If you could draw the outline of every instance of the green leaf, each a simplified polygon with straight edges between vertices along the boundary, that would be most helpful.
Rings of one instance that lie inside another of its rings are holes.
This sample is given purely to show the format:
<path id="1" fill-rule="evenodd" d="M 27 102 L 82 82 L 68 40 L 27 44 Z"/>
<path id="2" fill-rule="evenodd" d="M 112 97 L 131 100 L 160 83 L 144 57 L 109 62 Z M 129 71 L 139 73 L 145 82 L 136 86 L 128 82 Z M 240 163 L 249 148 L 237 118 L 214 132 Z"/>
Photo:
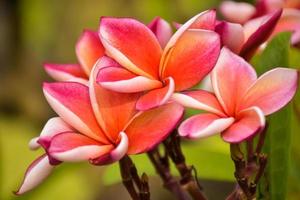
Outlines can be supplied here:
<path id="1" fill-rule="evenodd" d="M 187 141 L 183 141 L 182 145 L 183 151 L 186 157 L 186 161 L 188 165 L 193 164 L 197 171 L 198 176 L 201 180 L 201 178 L 213 180 L 232 181 L 234 180 L 233 174 L 234 168 L 230 158 L 229 150 L 227 144 L 221 140 L 219 134 L 217 136 L 193 142 Z M 156 176 L 156 173 L 153 167 L 148 158 L 145 154 L 139 155 L 131 156 L 138 170 L 139 174 L 142 174 L 142 172 L 146 172 L 147 175 L 152 176 Z M 107 166 L 102 180 L 104 185 L 109 185 L 114 184 L 121 181 L 118 165 L 116 162 L 115 164 Z M 172 165 L 172 174 L 178 175 L 177 171 Z"/>
<path id="2" fill-rule="evenodd" d="M 259 188 L 260 192 L 260 195 L 259 199 L 265 199 L 269 198 L 273 200 L 281 200 L 286 198 L 287 183 L 289 168 L 289 159 L 291 148 L 291 106 L 289 105 L 283 109 L 272 115 L 268 118 L 269 126 L 267 131 L 267 135 L 265 143 L 264 150 L 268 155 L 268 162 L 265 179 L 261 180 Z M 281 33 L 276 36 L 268 45 L 261 55 L 259 57 L 257 69 L 260 74 L 273 68 L 278 67 L 289 67 L 289 61 L 290 33 Z"/>

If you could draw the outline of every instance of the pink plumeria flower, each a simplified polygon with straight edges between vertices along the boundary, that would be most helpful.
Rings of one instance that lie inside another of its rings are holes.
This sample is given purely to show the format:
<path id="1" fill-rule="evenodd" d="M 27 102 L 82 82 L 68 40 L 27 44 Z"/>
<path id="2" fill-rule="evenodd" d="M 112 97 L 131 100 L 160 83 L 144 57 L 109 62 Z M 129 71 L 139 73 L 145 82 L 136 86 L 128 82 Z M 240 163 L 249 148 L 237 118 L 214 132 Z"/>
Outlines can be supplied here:
<path id="1" fill-rule="evenodd" d="M 58 81 L 67 81 L 76 79 L 81 82 L 85 80 L 87 81 L 90 75 L 92 69 L 94 65 L 98 59 L 105 55 L 105 50 L 101 42 L 97 32 L 91 30 L 85 29 L 79 38 L 76 45 L 76 54 L 79 64 L 63 64 L 45 63 L 44 66 L 46 72 L 54 79 Z M 172 28 L 163 18 L 157 17 L 151 21 L 148 26 L 153 32 L 157 38 L 162 47 L 163 48 L 172 35 Z"/>
<path id="2" fill-rule="evenodd" d="M 244 3 L 229 1 L 225 1 L 220 5 L 220 10 L 223 15 L 228 22 L 243 24 L 249 28 L 255 24 L 264 19 L 269 14 L 274 12 L 279 9 L 283 9 L 283 13 L 276 26 L 272 34 L 271 38 L 278 33 L 282 32 L 289 31 L 293 33 L 291 40 L 291 44 L 296 46 L 300 44 L 300 0 L 258 0 L 255 6 L 248 3 Z"/>
<path id="3" fill-rule="evenodd" d="M 111 65 L 112 60 L 106 57 L 102 57 L 96 64 L 91 72 L 88 86 L 83 83 L 70 81 L 66 82 L 44 83 L 43 90 L 48 103 L 59 116 L 50 119 L 46 124 L 39 137 L 31 140 L 30 145 L 31 149 L 36 149 L 41 146 L 45 149 L 46 153 L 34 161 L 28 168 L 21 186 L 16 194 L 22 194 L 32 189 L 42 182 L 51 172 L 55 166 L 63 162 L 71 162 L 88 161 L 92 164 L 97 165 L 105 165 L 119 160 L 125 155 L 137 154 L 145 152 L 153 148 L 168 136 L 168 135 L 176 126 L 183 114 L 183 107 L 177 103 L 171 102 L 157 108 L 146 111 L 136 111 L 135 106 L 136 102 L 141 95 L 140 93 L 123 94 L 114 92 L 103 88 L 94 81 L 100 68 L 104 68 Z"/>
<path id="4" fill-rule="evenodd" d="M 138 100 L 136 106 L 137 110 L 147 110 L 167 103 L 174 91 L 181 91 L 192 87 L 211 71 L 216 62 L 220 49 L 220 40 L 218 34 L 214 32 L 216 14 L 215 11 L 206 11 L 195 16 L 178 29 L 176 33 L 169 39 L 164 37 L 158 40 L 158 35 L 152 28 L 152 31 L 145 25 L 133 19 L 125 18 L 113 18 L 105 17 L 101 18 L 99 32 L 100 38 L 108 56 L 116 61 L 114 65 L 101 69 L 97 78 L 98 83 L 104 88 L 118 92 L 125 93 L 145 92 Z M 161 35 L 166 36 L 170 29 L 168 28 L 166 23 L 160 23 L 161 30 L 165 30 Z M 150 27 L 158 23 L 154 21 Z"/>
<path id="5" fill-rule="evenodd" d="M 297 70 L 285 68 L 276 68 L 265 73 L 258 78 L 254 69 L 243 59 L 224 47 L 221 51 L 220 56 L 216 65 L 211 74 L 211 79 L 214 93 L 201 90 L 190 91 L 183 94 L 178 93 L 173 95 L 173 99 L 185 106 L 209 112 L 196 115 L 187 119 L 179 126 L 179 135 L 189 138 L 203 138 L 220 132 L 223 140 L 230 143 L 238 143 L 251 137 L 260 132 L 265 127 L 265 116 L 269 115 L 277 111 L 288 103 L 292 98 L 296 92 L 298 81 L 298 74 Z"/>

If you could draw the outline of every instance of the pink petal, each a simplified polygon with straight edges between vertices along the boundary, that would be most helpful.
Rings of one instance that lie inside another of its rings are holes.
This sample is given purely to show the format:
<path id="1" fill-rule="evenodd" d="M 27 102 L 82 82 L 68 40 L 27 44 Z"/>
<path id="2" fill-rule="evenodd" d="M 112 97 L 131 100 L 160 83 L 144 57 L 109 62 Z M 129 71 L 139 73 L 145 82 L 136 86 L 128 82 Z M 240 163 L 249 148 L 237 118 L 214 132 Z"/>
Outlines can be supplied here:
<path id="1" fill-rule="evenodd" d="M 241 102 L 241 106 L 240 109 L 244 109 L 253 106 L 257 106 L 263 111 L 266 116 L 277 111 L 287 104 L 291 100 L 295 93 L 297 89 L 298 83 L 298 71 L 293 69 L 283 68 L 276 68 L 269 71 L 262 75 L 248 90 L 246 94 Z"/>
<path id="2" fill-rule="evenodd" d="M 174 79 L 176 91 L 179 91 L 187 89 L 193 86 L 203 79 L 207 74 L 211 71 L 215 64 L 219 55 L 220 49 L 220 40 L 218 35 L 214 32 L 210 31 L 193 29 L 194 30 L 187 30 L 178 40 L 170 52 L 167 59 L 162 72 L 162 77 L 171 77 Z"/>
<path id="3" fill-rule="evenodd" d="M 193 90 L 195 91 L 190 91 L 179 93 L 175 93 L 172 95 L 172 99 L 184 106 L 187 107 L 196 109 L 203 110 L 214 113 L 215 114 L 224 117 L 226 116 L 218 100 L 213 93 L 202 90 Z"/>
<path id="4" fill-rule="evenodd" d="M 52 138 L 50 146 L 47 152 L 54 158 L 61 161 L 72 162 L 77 162 L 96 158 L 107 153 L 113 149 L 113 145 L 106 145 L 102 144 L 95 140 L 78 133 L 71 132 L 63 133 L 57 135 Z"/>
<path id="5" fill-rule="evenodd" d="M 126 69 L 121 67 L 107 67 L 100 69 L 98 74 L 97 77 L 97 82 L 104 88 L 118 92 L 127 93 L 133 93 L 138 92 L 145 91 L 161 87 L 162 85 L 161 81 L 155 80 L 142 76 L 138 76 L 134 74 Z"/>
<path id="6" fill-rule="evenodd" d="M 242 24 L 249 20 L 255 13 L 255 7 L 248 3 L 242 2 L 226 1 L 224 1 L 221 3 L 220 10 L 222 14 L 227 20 L 231 22 L 236 23 Z"/>
<path id="7" fill-rule="evenodd" d="M 45 64 L 44 65 L 45 71 L 54 79 L 58 81 L 66 81 L 72 78 L 77 77 L 87 79 L 87 77 L 80 65 L 76 64 L 53 64 L 47 63 Z"/>
<path id="8" fill-rule="evenodd" d="M 129 145 L 128 154 L 136 154 L 145 152 L 153 148 L 167 137 L 171 131 L 175 128 L 177 124 L 182 117 L 184 111 L 183 107 L 178 104 L 174 103 L 170 103 L 161 106 L 157 108 L 142 112 L 137 115 L 125 130 L 129 140 Z"/>
<path id="9" fill-rule="evenodd" d="M 89 75 L 92 68 L 97 60 L 104 55 L 104 48 L 97 33 L 93 31 L 89 30 L 85 30 L 82 34 L 78 41 L 76 45 L 76 54 L 78 59 L 86 74 Z"/>
<path id="10" fill-rule="evenodd" d="M 20 195 L 31 190 L 43 182 L 51 173 L 54 168 L 54 166 L 50 165 L 49 162 L 48 156 L 44 154 L 31 163 L 26 172 L 21 186 L 20 187 L 17 192 L 15 192 L 16 195 Z"/>
<path id="11" fill-rule="evenodd" d="M 246 41 L 241 50 L 239 55 L 247 59 L 250 59 L 253 55 L 258 47 L 266 41 L 269 37 L 273 31 L 282 13 L 282 10 L 279 10 L 275 12 L 265 16 L 248 21 L 244 26 L 245 40 Z"/>
<path id="12" fill-rule="evenodd" d="M 164 87 L 157 89 L 152 90 L 140 97 L 136 104 L 136 109 L 139 110 L 143 111 L 160 106 L 164 104 L 169 100 L 173 93 L 175 88 L 174 81 L 172 78 L 168 78 L 167 80 L 166 78 L 166 84 Z"/>
<path id="13" fill-rule="evenodd" d="M 192 18 L 182 25 L 178 29 L 173 35 L 170 39 L 165 48 L 163 54 L 163 59 L 165 59 L 170 50 L 175 44 L 177 41 L 182 35 L 186 30 L 191 29 L 199 29 L 210 30 L 214 30 L 216 21 L 216 11 L 214 10 L 208 10 L 198 14 Z"/>
<path id="14" fill-rule="evenodd" d="M 127 152 L 128 148 L 128 139 L 126 133 L 122 132 L 120 132 L 120 139 L 121 137 L 119 144 L 112 150 L 108 153 L 104 155 L 94 159 L 90 160 L 91 164 L 98 165 L 105 165 L 110 164 L 114 162 L 119 160 L 124 157 L 124 156 Z"/>
<path id="15" fill-rule="evenodd" d="M 164 48 L 171 37 L 173 32 L 171 27 L 169 23 L 163 19 L 159 17 L 155 17 L 149 24 L 148 27 L 150 28 L 157 38 L 162 48 Z"/>
<path id="16" fill-rule="evenodd" d="M 256 79 L 256 73 L 252 66 L 240 57 L 233 53 L 225 47 L 221 51 L 220 56 L 216 65 L 211 74 L 212 83 L 215 94 L 226 113 L 230 116 L 234 116 L 235 114 L 236 106 L 246 91 Z"/>
<path id="17" fill-rule="evenodd" d="M 216 26 L 216 32 L 220 33 L 222 45 L 226 46 L 228 48 L 235 53 L 237 53 L 238 54 L 242 47 L 244 43 L 244 32 L 243 27 L 239 24 L 231 23 L 223 21 Z"/>
<path id="18" fill-rule="evenodd" d="M 158 78 L 158 69 L 161 55 L 162 51 L 160 45 L 155 36 L 150 29 L 140 22 L 133 19 L 125 18 L 114 18 L 102 17 L 100 23 L 100 27 L 99 32 L 101 40 L 106 49 L 108 55 L 115 59 L 120 64 L 136 74 L 145 76 L 149 78 Z"/>
<path id="19" fill-rule="evenodd" d="M 231 143 L 239 143 L 253 136 L 263 130 L 265 125 L 265 118 L 263 112 L 257 107 L 251 107 L 240 112 L 237 117 L 236 122 L 232 124 L 229 128 L 222 132 L 222 137 L 224 141 Z"/>
<path id="20" fill-rule="evenodd" d="M 180 136 L 186 137 L 189 138 L 203 138 L 219 133 L 227 128 L 234 122 L 234 118 L 231 117 L 227 118 L 220 118 L 219 116 L 212 114 L 200 114 L 193 116 L 184 121 L 180 126 L 178 130 Z"/>
<path id="21" fill-rule="evenodd" d="M 90 100 L 89 94 L 88 87 L 79 83 L 71 82 L 59 82 L 55 83 L 44 83 L 43 89 L 45 97 L 50 105 L 53 109 L 65 122 L 69 124 L 81 133 L 86 135 L 103 143 L 108 143 L 107 139 L 98 124 L 93 112 Z"/>
<path id="22" fill-rule="evenodd" d="M 59 117 L 54 117 L 48 120 L 40 134 L 40 136 L 31 140 L 30 144 L 30 148 L 32 149 L 36 149 L 37 148 L 42 144 L 44 148 L 48 148 L 49 145 L 52 137 L 60 133 L 74 131 L 74 130 L 70 125 L 66 123 Z"/>
<path id="23" fill-rule="evenodd" d="M 96 77 L 99 70 L 111 64 L 108 57 L 102 57 L 96 64 L 91 74 L 90 81 L 90 95 L 92 106 L 98 122 L 101 126 L 107 136 L 112 142 L 116 142 L 119 136 L 119 133 L 124 130 L 124 128 L 131 119 L 137 112 L 135 108 L 136 102 L 139 97 L 140 97 L 141 93 L 128 93 L 130 94 L 122 93 L 118 93 L 104 88 L 96 82 Z"/>

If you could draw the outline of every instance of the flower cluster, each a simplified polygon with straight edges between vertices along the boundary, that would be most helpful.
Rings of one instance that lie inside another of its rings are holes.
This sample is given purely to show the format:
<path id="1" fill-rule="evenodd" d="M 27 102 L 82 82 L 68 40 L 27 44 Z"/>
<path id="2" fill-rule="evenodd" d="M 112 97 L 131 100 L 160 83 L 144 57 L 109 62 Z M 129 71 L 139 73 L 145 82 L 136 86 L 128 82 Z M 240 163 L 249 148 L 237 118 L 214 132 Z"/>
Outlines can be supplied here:
<path id="1" fill-rule="evenodd" d="M 264 42 L 280 28 L 282 10 L 265 9 L 261 11 L 258 5 L 256 10 L 249 5 L 243 5 L 227 2 L 222 5 L 223 14 L 232 22 L 216 20 L 216 10 L 209 10 L 196 15 L 185 23 L 176 25 L 177 30 L 174 34 L 171 25 L 161 18 L 155 18 L 150 24 L 146 25 L 134 19 L 102 17 L 98 31 L 85 30 L 76 45 L 77 64 L 45 64 L 45 69 L 50 76 L 58 82 L 44 83 L 43 91 L 47 101 L 58 116 L 50 119 L 46 124 L 39 137 L 32 139 L 29 144 L 31 149 L 42 148 L 46 151 L 29 166 L 22 184 L 17 193 L 21 194 L 32 189 L 42 182 L 52 171 L 54 167 L 64 162 L 88 161 L 95 165 L 106 165 L 120 160 L 126 155 L 145 153 L 164 141 L 174 129 L 178 128 L 179 135 L 188 138 L 200 138 L 221 132 L 223 140 L 230 143 L 238 143 L 252 137 L 265 127 L 265 116 L 275 112 L 284 106 L 291 100 L 297 89 L 298 71 L 291 69 L 277 67 L 258 78 L 254 68 L 247 62 Z M 180 124 L 184 111 L 184 106 L 208 112 L 190 117 Z M 193 88 L 207 76 L 211 78 L 212 92 Z M 243 15 L 230 16 L 240 10 Z M 229 11 L 237 6 L 240 8 L 234 12 Z M 255 15 L 263 17 L 252 19 Z M 268 5 L 266 0 L 263 5 Z"/>

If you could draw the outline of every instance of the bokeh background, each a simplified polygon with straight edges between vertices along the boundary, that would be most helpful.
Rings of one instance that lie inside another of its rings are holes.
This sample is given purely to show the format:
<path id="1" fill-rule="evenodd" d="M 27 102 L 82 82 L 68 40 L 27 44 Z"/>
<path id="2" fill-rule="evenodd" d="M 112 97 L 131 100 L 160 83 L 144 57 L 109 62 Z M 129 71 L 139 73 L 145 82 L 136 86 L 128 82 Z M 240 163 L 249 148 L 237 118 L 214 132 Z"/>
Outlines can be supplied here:
<path id="1" fill-rule="evenodd" d="M 112 0 L 0 0 L 0 7 L 0 200 L 26 199 L 31 200 L 44 200 L 63 199 L 82 200 L 125 199 L 130 198 L 120 183 L 118 168 L 117 164 L 105 167 L 95 167 L 86 163 L 72 164 L 66 164 L 59 166 L 46 182 L 36 189 L 20 197 L 16 197 L 12 193 L 22 181 L 23 175 L 28 165 L 41 151 L 32 152 L 28 148 L 28 141 L 39 134 L 44 124 L 49 117 L 55 116 L 43 96 L 41 86 L 43 81 L 51 81 L 44 71 L 42 65 L 46 61 L 61 63 L 76 63 L 75 50 L 75 43 L 84 28 L 97 29 L 100 16 L 128 16 L 136 18 L 146 23 L 150 22 L 155 16 L 160 16 L 169 21 L 183 22 L 194 15 L 208 8 L 216 7 L 221 0 Z M 188 163 L 194 163 L 199 177 L 203 179 L 207 194 L 213 199 L 222 199 L 233 188 L 233 166 L 229 154 L 229 146 L 222 142 L 220 138 L 216 136 L 202 141 L 185 144 Z M 300 128 L 298 134 L 294 134 L 292 140 L 293 144 L 289 177 L 288 199 L 299 199 L 300 191 L 300 148 L 299 144 L 300 138 Z M 139 172 L 146 171 L 150 176 L 153 199 L 171 199 L 168 193 L 163 191 L 162 186 L 158 178 L 154 177 L 155 171 L 144 156 L 135 156 Z"/>

